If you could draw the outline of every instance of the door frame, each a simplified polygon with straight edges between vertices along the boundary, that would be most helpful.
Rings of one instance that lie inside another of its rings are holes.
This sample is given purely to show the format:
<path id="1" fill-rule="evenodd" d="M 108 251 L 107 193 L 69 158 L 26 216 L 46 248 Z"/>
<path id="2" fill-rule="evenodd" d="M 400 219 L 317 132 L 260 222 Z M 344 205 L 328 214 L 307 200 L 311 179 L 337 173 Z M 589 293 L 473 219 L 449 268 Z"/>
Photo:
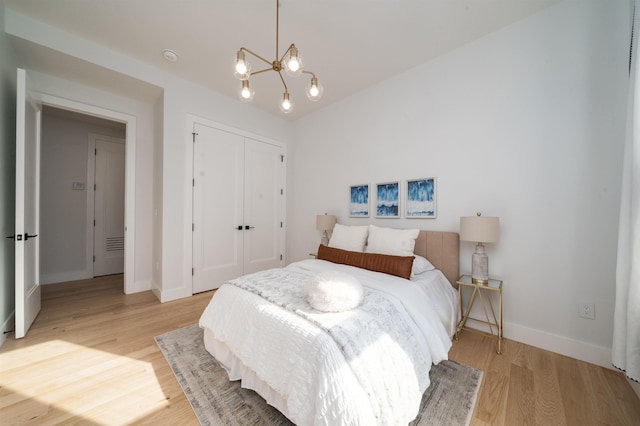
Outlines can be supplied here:
<path id="1" fill-rule="evenodd" d="M 128 294 L 136 292 L 135 281 L 135 182 L 136 147 L 136 116 L 116 111 L 39 92 L 33 92 L 31 96 L 41 104 L 122 123 L 126 124 L 125 141 L 125 254 L 124 279 L 124 293 Z"/>
<path id="2" fill-rule="evenodd" d="M 188 284 L 189 295 L 193 295 L 193 279 L 192 275 L 193 261 L 193 233 L 192 229 L 193 213 L 193 184 L 194 174 L 193 155 L 194 153 L 193 144 L 194 139 L 192 134 L 195 124 L 199 124 L 236 134 L 241 136 L 281 147 L 285 156 L 285 160 L 283 163 L 283 185 L 284 189 L 283 200 L 283 219 L 284 225 L 282 232 L 283 261 L 286 265 L 286 237 L 287 221 L 286 217 L 287 209 L 287 170 L 286 172 L 287 162 L 286 160 L 288 152 L 286 143 L 282 142 L 243 130 L 229 126 L 191 114 L 187 114 L 187 129 L 189 134 L 184 136 L 187 148 L 185 157 L 186 163 L 186 169 L 184 187 L 189 189 L 185 193 L 183 216 L 188 219 L 184 221 L 183 236 L 185 255 L 185 259 L 190 260 L 183 263 L 183 281 Z"/>

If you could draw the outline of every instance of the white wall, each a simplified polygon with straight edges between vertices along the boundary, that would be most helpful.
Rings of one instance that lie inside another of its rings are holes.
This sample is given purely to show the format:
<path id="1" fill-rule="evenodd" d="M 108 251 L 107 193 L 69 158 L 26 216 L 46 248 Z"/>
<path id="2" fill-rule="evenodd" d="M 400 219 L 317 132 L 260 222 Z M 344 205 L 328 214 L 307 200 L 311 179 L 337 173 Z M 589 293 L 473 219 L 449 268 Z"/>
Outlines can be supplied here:
<path id="1" fill-rule="evenodd" d="M 314 226 L 315 215 L 326 212 L 336 214 L 340 223 L 363 224 L 459 231 L 459 217 L 476 213 L 501 217 L 501 242 L 488 246 L 491 275 L 504 279 L 505 336 L 603 365 L 609 365 L 614 298 L 615 261 L 628 65 L 629 1 L 614 2 L 569 0 L 467 45 L 455 51 L 296 122 L 292 184 L 292 212 L 289 231 L 289 260 L 301 259 L 317 247 L 320 237 Z M 347 218 L 348 185 L 427 177 L 437 176 L 437 220 Z M 596 302 L 596 320 L 578 319 L 578 301 Z M 473 243 L 461 243 L 461 271 L 469 271 Z"/>
<path id="2" fill-rule="evenodd" d="M 154 132 L 156 137 L 154 153 L 153 190 L 153 213 L 152 222 L 153 236 L 151 253 L 152 257 L 152 288 L 162 289 L 162 270 L 160 266 L 162 257 L 162 238 L 163 234 L 162 230 L 163 218 L 162 212 L 163 196 L 163 166 L 162 168 L 163 150 L 164 102 L 164 96 L 155 104 L 154 115 Z"/>
<path id="3" fill-rule="evenodd" d="M 93 277 L 93 270 L 87 270 L 87 265 L 93 253 L 87 253 L 87 200 L 89 188 L 87 176 L 88 134 L 92 133 L 125 139 L 125 124 L 119 124 L 119 128 L 114 128 L 113 124 L 96 122 L 96 119 L 88 120 L 82 116 L 61 117 L 49 108 L 45 108 L 42 115 L 41 138 L 41 207 L 39 236 L 40 240 L 40 283 L 45 284 Z M 73 190 L 72 182 L 81 182 L 85 184 L 85 190 Z"/>
<path id="4" fill-rule="evenodd" d="M 19 64 L 4 32 L 4 0 L 0 0 L 0 207 L 0 266 L 0 346 L 6 339 L 5 331 L 13 328 L 12 322 L 15 302 L 15 294 L 14 243 L 5 237 L 14 234 L 15 224 L 15 133 L 16 111 L 16 69 Z"/>

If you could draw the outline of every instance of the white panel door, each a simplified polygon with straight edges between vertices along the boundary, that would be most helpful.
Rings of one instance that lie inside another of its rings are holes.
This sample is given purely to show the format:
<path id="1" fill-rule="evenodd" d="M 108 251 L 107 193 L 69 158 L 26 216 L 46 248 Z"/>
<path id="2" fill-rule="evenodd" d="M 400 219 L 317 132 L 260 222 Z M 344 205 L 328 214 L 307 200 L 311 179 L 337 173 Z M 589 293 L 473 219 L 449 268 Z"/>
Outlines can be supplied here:
<path id="1" fill-rule="evenodd" d="M 29 99 L 27 89 L 27 76 L 25 70 L 17 69 L 16 149 L 16 181 L 15 226 L 15 338 L 23 338 L 40 310 L 41 304 L 41 289 L 39 281 L 39 241 L 36 237 L 39 232 L 40 127 L 41 111 L 39 106 Z"/>
<path id="2" fill-rule="evenodd" d="M 125 196 L 125 146 L 124 141 L 118 142 L 106 138 L 104 139 L 96 139 L 95 160 L 94 237 L 94 276 L 100 276 L 124 273 L 124 247 L 125 243 L 124 230 L 125 208 L 124 204 Z"/>
<path id="3" fill-rule="evenodd" d="M 282 266 L 283 240 L 283 201 L 284 176 L 283 149 L 277 146 L 249 139 L 245 139 L 245 178 L 244 201 L 244 220 L 245 228 L 244 274 Z"/>
<path id="4" fill-rule="evenodd" d="M 219 287 L 224 281 L 240 276 L 243 272 L 244 229 L 243 216 L 244 158 L 244 137 L 200 124 L 195 124 L 194 131 L 198 135 L 194 143 L 193 224 L 193 294 Z"/>

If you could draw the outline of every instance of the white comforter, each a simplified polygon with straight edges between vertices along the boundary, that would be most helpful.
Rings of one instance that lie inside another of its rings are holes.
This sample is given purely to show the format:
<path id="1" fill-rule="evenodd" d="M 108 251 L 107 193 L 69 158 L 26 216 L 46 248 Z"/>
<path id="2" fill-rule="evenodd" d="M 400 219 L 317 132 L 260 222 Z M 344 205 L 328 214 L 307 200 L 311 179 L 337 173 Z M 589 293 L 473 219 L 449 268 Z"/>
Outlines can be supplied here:
<path id="1" fill-rule="evenodd" d="M 205 331 L 205 346 L 227 369 L 231 380 L 242 379 L 242 386 L 257 390 L 263 397 L 298 425 L 339 425 L 406 424 L 417 415 L 422 394 L 429 384 L 428 371 L 431 364 L 446 359 L 455 325 L 455 292 L 439 270 L 421 274 L 410 281 L 384 274 L 318 260 L 306 260 L 289 265 L 285 270 L 296 276 L 311 276 L 327 269 L 339 270 L 354 276 L 371 292 L 388 295 L 399 317 L 397 322 L 412 330 L 414 337 L 407 342 L 397 342 L 392 333 L 379 335 L 363 353 L 362 360 L 345 359 L 344 351 L 317 322 L 276 305 L 255 294 L 230 284 L 223 285 L 216 293 L 200 319 L 200 325 Z M 382 359 L 375 351 L 384 351 L 395 354 L 393 365 L 374 365 L 371 360 Z M 338 324 L 357 314 L 357 310 L 330 314 L 330 322 Z M 279 271 L 263 271 L 248 277 L 279 275 Z M 385 395 L 384 401 L 375 400 L 375 394 Z M 368 368 L 367 380 L 362 380 L 364 367 Z"/>

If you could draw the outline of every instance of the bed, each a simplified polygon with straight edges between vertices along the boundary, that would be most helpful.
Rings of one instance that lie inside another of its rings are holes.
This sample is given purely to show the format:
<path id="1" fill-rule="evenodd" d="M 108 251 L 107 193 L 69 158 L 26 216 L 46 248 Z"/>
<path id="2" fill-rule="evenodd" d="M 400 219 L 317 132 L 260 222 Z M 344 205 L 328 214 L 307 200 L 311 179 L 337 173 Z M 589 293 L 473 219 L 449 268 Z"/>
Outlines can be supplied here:
<path id="1" fill-rule="evenodd" d="M 429 368 L 447 358 L 456 322 L 456 294 L 454 286 L 459 270 L 459 234 L 450 232 L 420 231 L 415 239 L 414 254 L 427 259 L 431 267 L 415 275 L 415 262 L 409 279 L 322 259 L 309 259 L 292 263 L 286 267 L 251 274 L 223 284 L 217 291 L 198 322 L 204 331 L 204 346 L 228 372 L 230 380 L 241 380 L 242 387 L 254 390 L 297 425 L 334 425 L 407 424 L 417 415 L 422 394 L 429 385 Z M 357 308 L 337 312 L 322 312 L 311 308 L 305 300 L 303 286 L 315 277 L 328 273 L 351 277 L 362 285 L 364 295 Z"/>

